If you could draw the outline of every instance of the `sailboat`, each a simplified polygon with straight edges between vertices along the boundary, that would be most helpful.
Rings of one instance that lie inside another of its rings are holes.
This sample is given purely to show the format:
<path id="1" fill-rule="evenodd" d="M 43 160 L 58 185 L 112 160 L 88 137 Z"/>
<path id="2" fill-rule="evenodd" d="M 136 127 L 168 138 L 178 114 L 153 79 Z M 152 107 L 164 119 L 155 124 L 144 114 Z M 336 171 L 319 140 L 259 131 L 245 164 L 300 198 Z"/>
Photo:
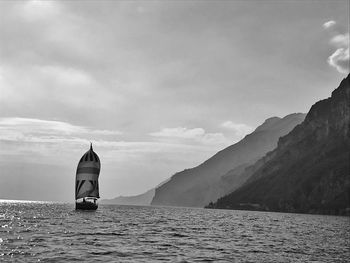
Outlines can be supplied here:
<path id="1" fill-rule="evenodd" d="M 78 164 L 76 173 L 75 194 L 76 206 L 76 210 L 95 210 L 98 208 L 97 199 L 100 198 L 99 193 L 99 188 L 98 179 L 100 171 L 101 166 L 99 157 L 93 150 L 92 143 L 90 143 L 90 148 L 81 158 Z"/>

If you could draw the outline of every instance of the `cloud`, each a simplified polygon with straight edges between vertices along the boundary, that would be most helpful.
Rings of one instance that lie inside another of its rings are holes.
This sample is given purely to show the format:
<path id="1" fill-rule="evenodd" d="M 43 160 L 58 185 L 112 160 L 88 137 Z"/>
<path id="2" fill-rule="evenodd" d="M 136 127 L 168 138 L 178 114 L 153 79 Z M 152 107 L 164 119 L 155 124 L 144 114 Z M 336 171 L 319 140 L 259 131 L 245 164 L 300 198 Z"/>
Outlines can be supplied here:
<path id="1" fill-rule="evenodd" d="M 195 145 L 181 142 L 147 141 L 126 141 L 122 140 L 120 131 L 112 130 L 101 130 L 83 126 L 74 125 L 66 122 L 27 118 L 22 118 L 12 117 L 10 118 L 0 118 L 0 155 L 5 156 L 8 161 L 13 157 L 17 160 L 32 162 L 55 163 L 73 160 L 82 153 L 78 150 L 88 146 L 91 140 L 103 155 L 106 162 L 128 162 L 132 159 L 143 160 L 147 160 L 149 154 L 165 155 L 184 154 L 213 151 L 212 145 L 223 139 L 222 134 L 207 133 L 202 129 L 184 130 L 175 132 L 168 129 L 159 136 L 166 136 L 186 138 L 192 138 L 205 144 Z M 114 138 L 118 135 L 118 141 Z"/>
<path id="2" fill-rule="evenodd" d="M 122 132 L 114 130 L 91 130 L 93 131 L 89 131 L 94 134 L 105 135 L 121 135 L 122 133 Z"/>
<path id="3" fill-rule="evenodd" d="M 222 123 L 221 126 L 230 130 L 234 132 L 236 136 L 240 137 L 241 138 L 246 135 L 252 132 L 253 130 L 253 128 L 245 124 L 235 123 L 231 121 L 226 121 Z"/>
<path id="4" fill-rule="evenodd" d="M 335 21 L 331 20 L 326 22 L 323 24 L 323 27 L 326 29 L 333 27 L 336 23 Z"/>
<path id="5" fill-rule="evenodd" d="M 50 142 L 50 137 L 52 140 L 52 142 L 57 142 L 58 137 L 59 138 L 67 140 L 72 138 L 64 138 L 65 136 L 74 135 L 80 135 L 89 136 L 90 134 L 97 135 L 119 135 L 122 133 L 120 131 L 112 130 L 98 130 L 87 127 L 74 125 L 66 122 L 58 121 L 53 121 L 29 118 L 9 117 L 11 118 L 0 118 L 0 140 L 15 140 L 32 141 L 39 142 L 41 137 L 42 142 Z"/>
<path id="6" fill-rule="evenodd" d="M 330 44 L 337 49 L 328 57 L 327 61 L 329 65 L 335 68 L 339 72 L 344 74 L 348 74 L 350 69 L 349 44 L 350 46 L 349 36 L 349 32 L 347 33 L 340 33 L 338 28 L 337 30 L 336 26 L 336 22 L 332 20 L 327 22 L 323 24 L 324 29 L 328 30 L 331 34 L 332 36 L 330 40 Z"/>
<path id="7" fill-rule="evenodd" d="M 174 128 L 164 128 L 157 132 L 150 133 L 151 136 L 155 137 L 173 139 L 182 139 L 193 140 L 193 141 L 205 144 L 227 144 L 228 142 L 227 138 L 221 133 L 206 133 L 206 131 L 202 128 L 197 128 L 189 129 L 185 127 L 176 127 Z"/>
<path id="8" fill-rule="evenodd" d="M 51 66 L 47 66 L 37 67 L 38 74 L 42 76 L 44 76 L 51 81 L 54 81 L 58 83 L 63 86 L 80 86 L 85 85 L 85 86 L 89 85 L 93 83 L 93 80 L 90 75 L 85 72 L 84 71 L 73 68 L 68 68 L 55 66 L 49 65 Z"/>
<path id="9" fill-rule="evenodd" d="M 90 72 L 80 68 L 52 64 L 48 65 L 33 65 L 29 68 L 20 66 L 17 67 L 0 65 L 0 111 L 6 111 L 15 116 L 22 115 L 21 112 L 26 112 L 26 115 L 37 115 L 38 108 L 45 108 L 45 111 L 40 112 L 41 117 L 46 118 L 51 115 L 64 119 L 70 119 L 80 113 L 87 112 L 91 113 L 83 119 L 89 117 L 94 118 L 100 113 L 111 108 L 117 109 L 121 104 L 121 95 L 114 95 L 112 90 L 108 90 L 104 84 L 100 81 Z"/>
<path id="10" fill-rule="evenodd" d="M 53 1 L 47 1 L 31 0 L 21 5 L 17 6 L 16 11 L 25 19 L 29 21 L 36 21 L 48 19 L 52 19 L 59 14 L 61 10 L 61 6 L 57 2 Z"/>
<path id="11" fill-rule="evenodd" d="M 332 66 L 336 68 L 338 72 L 346 74 L 348 74 L 350 69 L 349 64 L 349 48 L 343 49 L 345 48 L 338 48 L 328 59 L 328 63 Z"/>
<path id="12" fill-rule="evenodd" d="M 161 137 L 167 137 L 180 138 L 193 139 L 204 135 L 205 133 L 204 129 L 200 128 L 189 129 L 182 127 L 179 127 L 175 128 L 163 128 L 161 131 L 157 132 L 151 133 L 152 136 Z"/>
<path id="13" fill-rule="evenodd" d="M 349 33 L 345 34 L 339 34 L 334 36 L 330 41 L 330 43 L 337 47 L 342 47 L 346 46 L 345 47 L 349 45 Z"/>

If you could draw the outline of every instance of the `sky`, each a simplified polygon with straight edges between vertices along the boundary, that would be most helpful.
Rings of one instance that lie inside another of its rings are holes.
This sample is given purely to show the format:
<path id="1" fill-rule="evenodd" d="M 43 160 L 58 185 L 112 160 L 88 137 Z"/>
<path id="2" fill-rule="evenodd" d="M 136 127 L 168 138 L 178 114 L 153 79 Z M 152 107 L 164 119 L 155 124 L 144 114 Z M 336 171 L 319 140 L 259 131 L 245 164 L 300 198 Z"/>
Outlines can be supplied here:
<path id="1" fill-rule="evenodd" d="M 89 148 L 90 140 L 101 160 L 100 193 L 102 198 L 139 194 L 154 187 L 177 172 L 198 165 L 220 150 L 235 143 L 251 132 L 267 118 L 275 116 L 281 117 L 296 112 L 307 112 L 316 101 L 327 98 L 349 71 L 349 1 L 283 1 L 273 0 L 253 1 L 90 1 L 0 1 L 0 199 L 42 200 L 72 202 L 74 198 L 74 184 L 76 167 L 80 158 Z"/>

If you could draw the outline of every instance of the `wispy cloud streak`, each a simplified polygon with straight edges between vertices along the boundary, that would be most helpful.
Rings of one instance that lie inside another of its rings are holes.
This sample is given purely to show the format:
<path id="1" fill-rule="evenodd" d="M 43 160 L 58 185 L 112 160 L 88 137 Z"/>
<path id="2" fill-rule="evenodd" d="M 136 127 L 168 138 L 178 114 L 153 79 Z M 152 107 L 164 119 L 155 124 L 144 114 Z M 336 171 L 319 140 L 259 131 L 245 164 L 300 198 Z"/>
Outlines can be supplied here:
<path id="1" fill-rule="evenodd" d="M 231 121 L 226 121 L 222 123 L 221 126 L 232 131 L 237 137 L 241 138 L 249 133 L 251 133 L 253 130 L 253 128 L 245 124 L 237 123 L 235 123 Z"/>
<path id="2" fill-rule="evenodd" d="M 74 155 L 78 149 L 88 147 L 90 140 L 103 153 L 107 161 L 114 162 L 121 160 L 129 161 L 135 158 L 140 159 L 142 155 L 143 161 L 147 161 L 147 155 L 152 154 L 156 154 L 171 155 L 176 153 L 203 152 L 218 150 L 222 145 L 222 143 L 228 143 L 222 134 L 218 133 L 206 133 L 202 128 L 191 129 L 181 128 L 169 129 L 165 129 L 157 133 L 152 134 L 151 138 L 161 137 L 193 140 L 194 144 L 183 141 L 171 140 L 127 141 L 123 140 L 123 133 L 116 130 L 106 130 L 94 129 L 90 127 L 75 125 L 67 122 L 25 118 L 11 117 L 13 118 L 0 118 L 0 145 L 1 143 L 0 155 L 7 156 L 21 156 L 22 160 L 29 160 L 22 153 L 29 153 L 31 161 L 34 155 L 38 156 L 42 156 L 36 160 L 44 163 L 50 159 L 59 159 L 63 156 L 74 159 Z"/>
<path id="3" fill-rule="evenodd" d="M 202 128 L 195 128 L 191 129 L 184 127 L 177 127 L 173 128 L 164 128 L 157 132 L 150 133 L 151 136 L 160 138 L 177 139 L 185 139 L 206 144 L 217 144 L 219 145 L 224 144 L 229 142 L 227 138 L 221 133 L 208 133 Z"/>
<path id="4" fill-rule="evenodd" d="M 66 122 L 58 121 L 45 120 L 29 118 L 22 118 L 14 117 L 12 118 L 0 118 L 0 139 L 5 137 L 12 132 L 19 132 L 23 134 L 43 134 L 47 135 L 58 134 L 64 135 L 83 134 L 108 135 L 119 135 L 122 133 L 120 131 L 112 130 L 100 130 L 82 126 L 74 125 Z"/>

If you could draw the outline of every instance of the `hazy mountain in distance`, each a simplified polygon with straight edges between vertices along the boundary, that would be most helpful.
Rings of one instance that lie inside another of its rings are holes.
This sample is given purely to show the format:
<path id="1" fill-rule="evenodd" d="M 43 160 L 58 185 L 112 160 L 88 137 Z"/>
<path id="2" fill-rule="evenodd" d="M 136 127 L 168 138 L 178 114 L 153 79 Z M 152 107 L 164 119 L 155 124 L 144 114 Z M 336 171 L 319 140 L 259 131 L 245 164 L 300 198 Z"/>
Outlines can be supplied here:
<path id="1" fill-rule="evenodd" d="M 121 196 L 111 199 L 107 199 L 101 200 L 101 203 L 104 204 L 110 204 L 129 205 L 150 205 L 155 193 L 155 188 L 153 188 L 143 193 L 138 195 L 132 196 Z"/>
<path id="2" fill-rule="evenodd" d="M 119 196 L 115 198 L 111 199 L 105 199 L 101 200 L 102 205 L 103 204 L 109 204 L 130 205 L 136 205 L 145 206 L 150 205 L 153 198 L 155 194 L 155 188 L 160 186 L 169 181 L 171 179 L 169 178 L 163 181 L 155 187 L 141 194 L 132 196 Z"/>
<path id="3" fill-rule="evenodd" d="M 250 177 L 245 184 L 230 194 L 221 198 L 215 203 L 208 207 L 219 208 L 261 210 L 308 213 L 339 214 L 350 214 L 350 136 L 349 132 L 350 122 L 350 74 L 341 83 L 339 87 L 333 91 L 331 97 L 317 102 L 311 108 L 303 122 L 292 130 L 289 134 L 279 139 L 278 146 L 274 151 L 270 152 L 253 165 L 245 169 L 244 175 Z"/>
<path id="4" fill-rule="evenodd" d="M 198 207 L 202 207 L 211 201 L 215 201 L 221 196 L 228 193 L 226 188 L 222 186 L 221 177 L 231 170 L 250 165 L 276 147 L 279 137 L 283 136 L 290 132 L 293 128 L 304 120 L 305 114 L 298 113 L 288 115 L 283 118 L 275 117 L 268 119 L 253 132 L 237 143 L 226 148 L 195 168 L 187 169 L 172 176 L 168 182 L 156 188 L 155 195 L 152 201 L 151 205 L 181 206 Z"/>

